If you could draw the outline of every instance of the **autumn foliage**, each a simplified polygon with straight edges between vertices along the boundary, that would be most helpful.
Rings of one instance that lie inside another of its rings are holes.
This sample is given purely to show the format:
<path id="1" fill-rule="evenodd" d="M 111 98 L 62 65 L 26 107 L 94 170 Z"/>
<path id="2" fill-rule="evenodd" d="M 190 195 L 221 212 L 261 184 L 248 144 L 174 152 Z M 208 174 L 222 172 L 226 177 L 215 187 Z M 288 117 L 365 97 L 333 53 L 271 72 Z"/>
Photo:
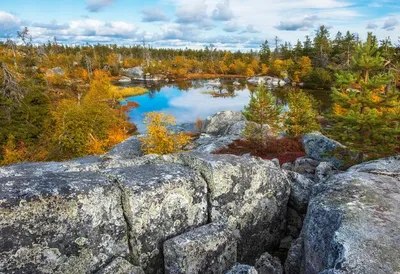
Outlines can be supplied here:
<path id="1" fill-rule="evenodd" d="M 176 122 L 174 117 L 163 113 L 151 112 L 146 115 L 145 122 L 147 125 L 147 136 L 140 138 L 142 145 L 142 149 L 145 154 L 167 154 L 182 151 L 184 146 L 190 142 L 191 137 L 181 132 L 175 133 L 167 128 L 170 126 L 175 125 Z"/>

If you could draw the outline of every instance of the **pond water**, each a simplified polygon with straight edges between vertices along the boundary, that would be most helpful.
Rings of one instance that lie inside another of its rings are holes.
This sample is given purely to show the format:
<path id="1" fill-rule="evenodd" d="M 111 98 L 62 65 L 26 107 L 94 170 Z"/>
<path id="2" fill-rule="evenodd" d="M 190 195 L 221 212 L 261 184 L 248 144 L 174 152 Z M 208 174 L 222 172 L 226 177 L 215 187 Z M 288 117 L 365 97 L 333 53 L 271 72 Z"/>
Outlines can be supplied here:
<path id="1" fill-rule="evenodd" d="M 208 116 L 212 115 L 219 111 L 226 110 L 240 111 L 248 104 L 250 97 L 250 91 L 255 89 L 255 87 L 246 83 L 245 80 L 237 81 L 241 84 L 233 85 L 234 79 L 225 79 L 221 81 L 222 85 L 217 87 L 210 80 L 195 80 L 153 85 L 145 85 L 145 83 L 131 83 L 124 86 L 142 86 L 149 90 L 148 94 L 126 98 L 126 102 L 137 102 L 140 106 L 136 108 L 130 109 L 128 115 L 131 121 L 135 123 L 138 128 L 139 132 L 145 132 L 145 126 L 143 122 L 145 114 L 152 111 L 163 112 L 167 114 L 171 114 L 175 117 L 177 124 L 194 123 L 197 118 L 204 119 Z M 329 107 L 329 92 L 321 90 L 314 91 L 310 91 L 318 100 L 322 100 L 321 110 Z M 285 97 L 287 88 L 271 90 L 278 97 L 278 103 L 285 105 Z"/>

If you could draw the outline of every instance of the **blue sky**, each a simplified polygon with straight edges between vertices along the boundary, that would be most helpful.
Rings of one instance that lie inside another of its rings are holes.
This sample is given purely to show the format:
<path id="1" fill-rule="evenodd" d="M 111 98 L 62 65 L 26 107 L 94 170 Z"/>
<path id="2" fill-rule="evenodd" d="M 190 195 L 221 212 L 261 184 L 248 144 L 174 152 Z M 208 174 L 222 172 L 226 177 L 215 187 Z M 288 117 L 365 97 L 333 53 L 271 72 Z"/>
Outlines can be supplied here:
<path id="1" fill-rule="evenodd" d="M 266 38 L 272 43 L 276 35 L 280 40 L 295 43 L 298 39 L 303 40 L 306 35 L 313 36 L 315 29 L 322 24 L 328 27 L 333 37 L 339 30 L 343 32 L 349 30 L 353 33 L 358 33 L 362 39 L 371 30 L 381 39 L 389 36 L 396 43 L 400 34 L 400 0 L 233 0 L 83 0 L 0 0 L 0 39 L 15 36 L 16 31 L 24 26 L 28 26 L 34 42 L 42 43 L 54 38 L 66 44 L 99 43 L 114 43 L 122 45 L 132 45 L 140 43 L 144 39 L 154 47 L 181 47 L 202 48 L 206 45 L 212 43 L 218 48 L 233 49 L 257 49 Z"/>

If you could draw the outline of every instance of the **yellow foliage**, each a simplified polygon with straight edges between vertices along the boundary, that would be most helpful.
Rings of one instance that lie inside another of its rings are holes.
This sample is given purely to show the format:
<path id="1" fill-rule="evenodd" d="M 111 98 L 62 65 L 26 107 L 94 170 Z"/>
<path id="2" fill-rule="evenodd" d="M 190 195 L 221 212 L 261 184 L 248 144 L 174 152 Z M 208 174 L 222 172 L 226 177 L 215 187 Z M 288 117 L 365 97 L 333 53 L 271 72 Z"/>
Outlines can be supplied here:
<path id="1" fill-rule="evenodd" d="M 137 96 L 145 94 L 149 92 L 147 89 L 140 87 L 124 87 L 112 86 L 111 88 L 112 98 L 118 100 L 119 100 L 126 97 Z"/>
<path id="2" fill-rule="evenodd" d="M 20 145 L 21 146 L 17 146 L 15 141 L 15 137 L 12 135 L 8 136 L 8 137 L 6 145 L 3 147 L 4 151 L 3 160 L 0 162 L 0 166 L 4 165 L 8 165 L 20 162 L 25 160 L 28 152 L 26 148 L 22 142 Z"/>
<path id="3" fill-rule="evenodd" d="M 103 150 L 104 144 L 101 140 L 100 140 L 92 135 L 93 134 L 89 134 L 90 139 L 89 137 L 87 144 L 86 145 L 86 150 L 87 154 L 93 154 L 97 155 L 104 154 L 105 152 L 104 148 Z"/>
<path id="4" fill-rule="evenodd" d="M 345 109 L 341 107 L 337 104 L 334 104 L 333 107 L 333 113 L 336 115 L 344 115 L 348 113 L 348 110 Z"/>
<path id="5" fill-rule="evenodd" d="M 179 133 L 175 133 L 167 129 L 168 126 L 176 124 L 175 118 L 171 115 L 167 115 L 163 113 L 151 112 L 146 115 L 145 121 L 147 124 L 147 136 L 140 138 L 142 145 L 142 149 L 145 154 L 167 154 L 182 151 L 183 147 L 189 143 L 191 138 L 187 135 L 181 132 Z"/>
<path id="6" fill-rule="evenodd" d="M 108 138 L 106 139 L 106 143 L 108 147 L 111 147 L 115 145 L 120 143 L 129 137 L 129 136 L 125 129 L 124 129 L 120 127 L 116 127 L 111 129 L 107 132 Z"/>

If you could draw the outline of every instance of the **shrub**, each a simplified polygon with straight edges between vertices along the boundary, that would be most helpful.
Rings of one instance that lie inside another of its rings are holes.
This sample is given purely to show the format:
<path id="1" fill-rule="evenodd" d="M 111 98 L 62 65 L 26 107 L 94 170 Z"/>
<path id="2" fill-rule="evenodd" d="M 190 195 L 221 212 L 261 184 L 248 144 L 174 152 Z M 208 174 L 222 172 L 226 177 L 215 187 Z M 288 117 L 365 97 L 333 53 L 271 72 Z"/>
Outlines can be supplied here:
<path id="1" fill-rule="evenodd" d="M 142 149 L 145 154 L 166 154 L 178 152 L 182 151 L 184 146 L 188 144 L 191 138 L 187 135 L 181 132 L 179 133 L 175 133 L 167 129 L 168 126 L 176 124 L 175 118 L 171 115 L 167 115 L 163 113 L 151 112 L 146 114 L 145 121 L 147 124 L 147 136 L 140 138 L 142 145 Z"/>

